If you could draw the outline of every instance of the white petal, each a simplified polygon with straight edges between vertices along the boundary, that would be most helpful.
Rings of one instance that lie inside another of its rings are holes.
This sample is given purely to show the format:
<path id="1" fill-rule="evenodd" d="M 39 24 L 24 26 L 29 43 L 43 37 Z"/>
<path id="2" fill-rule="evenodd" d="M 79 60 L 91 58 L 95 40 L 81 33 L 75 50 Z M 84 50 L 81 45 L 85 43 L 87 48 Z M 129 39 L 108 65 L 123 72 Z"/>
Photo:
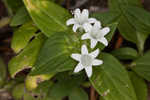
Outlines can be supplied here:
<path id="1" fill-rule="evenodd" d="M 87 9 L 83 9 L 82 14 L 82 15 L 84 18 L 88 18 L 89 14 L 89 11 Z"/>
<path id="2" fill-rule="evenodd" d="M 77 30 L 80 26 L 81 25 L 75 24 L 73 27 L 73 31 L 76 32 Z"/>
<path id="3" fill-rule="evenodd" d="M 79 61 L 80 61 L 81 55 L 79 54 L 72 54 L 71 57 L 76 60 Z"/>
<path id="4" fill-rule="evenodd" d="M 101 31 L 103 35 L 104 36 L 110 32 L 110 28 L 108 27 L 106 27 L 101 30 Z"/>
<path id="5" fill-rule="evenodd" d="M 80 62 L 75 68 L 74 71 L 76 73 L 80 71 L 84 68 Z"/>
<path id="6" fill-rule="evenodd" d="M 90 53 L 89 55 L 90 55 L 94 58 L 96 58 L 99 54 L 99 49 L 96 49 L 96 50 Z"/>
<path id="7" fill-rule="evenodd" d="M 103 64 L 103 61 L 101 60 L 96 59 L 93 61 L 93 65 L 95 65 L 95 66 Z"/>
<path id="8" fill-rule="evenodd" d="M 102 43 L 106 46 L 108 46 L 108 42 L 106 38 L 104 37 L 98 40 L 98 41 Z"/>
<path id="9" fill-rule="evenodd" d="M 77 22 L 73 19 L 75 18 L 70 18 L 72 19 L 67 20 L 66 24 L 68 25 L 66 26 L 73 24 L 75 24 Z"/>
<path id="10" fill-rule="evenodd" d="M 89 78 L 92 76 L 92 66 L 88 67 L 85 68 L 86 73 Z"/>
<path id="11" fill-rule="evenodd" d="M 98 41 L 94 39 L 91 39 L 91 48 L 94 48 L 96 45 Z"/>
<path id="12" fill-rule="evenodd" d="M 83 40 L 91 38 L 90 37 L 89 33 L 84 33 L 86 34 L 83 34 L 81 38 Z"/>
<path id="13" fill-rule="evenodd" d="M 88 50 L 86 45 L 82 45 L 81 52 L 81 54 L 88 54 Z"/>
<path id="14" fill-rule="evenodd" d="M 92 28 L 92 25 L 88 23 L 84 23 L 86 24 L 83 24 L 83 29 L 84 27 L 85 32 L 90 32 Z"/>
<path id="15" fill-rule="evenodd" d="M 96 21 L 94 25 L 95 28 L 101 28 L 101 22 L 100 21 Z"/>
<path id="16" fill-rule="evenodd" d="M 94 18 L 89 18 L 88 21 L 90 23 L 94 23 L 98 21 Z"/>
<path id="17" fill-rule="evenodd" d="M 75 9 L 74 13 L 74 17 L 77 18 L 79 18 L 81 14 L 81 12 L 79 8 L 78 8 L 76 9 Z"/>

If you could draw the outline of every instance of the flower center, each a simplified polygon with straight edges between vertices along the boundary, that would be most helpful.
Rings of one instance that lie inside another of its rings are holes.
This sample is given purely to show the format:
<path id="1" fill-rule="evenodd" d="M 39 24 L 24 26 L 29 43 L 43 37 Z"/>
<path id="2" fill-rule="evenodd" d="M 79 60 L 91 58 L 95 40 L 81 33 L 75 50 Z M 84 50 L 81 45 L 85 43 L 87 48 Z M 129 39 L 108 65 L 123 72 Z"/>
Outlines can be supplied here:
<path id="1" fill-rule="evenodd" d="M 90 34 L 93 39 L 100 39 L 102 36 L 99 30 L 97 30 L 93 29 L 91 32 L 91 34 Z"/>
<path id="2" fill-rule="evenodd" d="M 88 55 L 82 55 L 81 58 L 81 64 L 85 67 L 91 66 L 92 64 L 92 57 Z"/>
<path id="3" fill-rule="evenodd" d="M 87 22 L 88 22 L 88 18 L 84 17 L 85 16 L 80 15 L 80 17 L 76 18 L 76 21 L 81 25 L 82 25 Z"/>

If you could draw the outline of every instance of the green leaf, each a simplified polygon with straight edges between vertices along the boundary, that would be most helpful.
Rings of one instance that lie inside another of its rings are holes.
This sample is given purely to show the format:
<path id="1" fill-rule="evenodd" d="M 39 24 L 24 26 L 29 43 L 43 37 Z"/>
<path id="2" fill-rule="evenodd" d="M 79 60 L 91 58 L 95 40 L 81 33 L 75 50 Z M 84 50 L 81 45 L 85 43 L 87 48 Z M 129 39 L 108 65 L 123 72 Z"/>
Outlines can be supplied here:
<path id="1" fill-rule="evenodd" d="M 122 47 L 124 48 L 120 48 L 113 51 L 110 53 L 119 59 L 123 60 L 136 59 L 138 56 L 138 54 L 136 50 L 132 48 L 126 47 Z"/>
<path id="2" fill-rule="evenodd" d="M 78 86 L 77 81 L 79 80 L 75 79 L 65 79 L 67 80 L 58 81 L 58 82 L 54 84 L 50 90 L 50 97 L 54 98 L 55 99 L 62 99 L 67 96 L 70 95 L 70 94 L 73 90 L 75 88 Z"/>
<path id="3" fill-rule="evenodd" d="M 11 21 L 10 26 L 16 26 L 24 24 L 26 22 L 31 20 L 25 7 L 23 7 L 19 9 L 13 17 Z"/>
<path id="4" fill-rule="evenodd" d="M 117 11 L 122 12 L 125 8 L 125 6 L 129 5 L 142 6 L 141 1 L 139 0 L 109 0 L 109 5 L 110 11 Z"/>
<path id="5" fill-rule="evenodd" d="M 32 37 L 35 36 L 35 31 L 36 33 L 37 29 L 33 24 L 32 22 L 28 22 L 22 26 L 17 30 L 15 31 L 13 36 L 11 44 L 11 48 L 17 53 L 21 51 L 26 45 L 27 47 L 28 42 L 32 39 L 30 38 L 34 38 Z"/>
<path id="6" fill-rule="evenodd" d="M 24 96 L 23 100 L 38 100 L 34 97 L 29 93 L 25 93 Z"/>
<path id="7" fill-rule="evenodd" d="M 133 69 L 132 67 L 132 69 L 140 76 L 144 78 L 149 81 L 150 81 L 150 60 L 149 62 L 150 56 L 150 51 L 148 51 L 148 52 L 143 55 L 145 56 L 140 57 L 134 62 L 132 64 Z"/>
<path id="8" fill-rule="evenodd" d="M 54 4 L 54 3 L 47 0 L 24 0 L 24 2 L 32 18 L 35 23 L 41 30 L 46 36 L 49 36 L 54 33 L 57 32 L 63 31 L 68 29 L 67 25 L 66 27 L 66 22 L 70 17 L 70 15 L 66 9 L 62 8 L 56 4 Z"/>
<path id="9" fill-rule="evenodd" d="M 146 84 L 145 80 L 144 80 L 135 73 L 133 72 L 129 72 L 129 75 L 132 83 L 134 87 L 135 92 L 137 96 L 137 100 L 147 100 L 148 94 L 147 84 Z"/>
<path id="10" fill-rule="evenodd" d="M 10 0 L 2 0 L 4 3 L 6 8 L 7 8 L 9 16 L 10 15 L 14 15 L 12 14 L 16 13 L 17 10 L 20 9 L 21 6 L 22 8 L 23 4 L 22 0 L 12 0 L 14 1 Z"/>
<path id="11" fill-rule="evenodd" d="M 79 88 L 74 88 L 71 92 L 69 96 L 69 100 L 90 100 L 88 98 L 88 94 L 83 90 L 85 89 Z"/>
<path id="12" fill-rule="evenodd" d="M 50 81 L 47 81 L 40 83 L 36 89 L 31 92 L 36 95 L 37 95 L 36 100 L 38 99 L 39 100 L 52 100 L 54 99 L 50 98 L 48 92 L 49 94 L 49 90 L 51 90 L 53 83 Z"/>
<path id="13" fill-rule="evenodd" d="M 119 20 L 120 14 L 117 12 L 113 11 L 111 12 L 107 12 L 99 13 L 95 13 L 91 15 L 93 17 L 100 21 L 101 21 L 102 25 L 106 26 L 110 24 L 115 23 Z"/>
<path id="14" fill-rule="evenodd" d="M 39 53 L 39 51 L 43 43 L 45 38 L 44 37 L 42 34 L 39 34 L 39 35 L 35 37 L 35 39 L 30 42 L 21 53 L 16 56 L 17 57 L 12 58 L 10 62 L 9 63 L 8 68 L 9 66 L 9 71 L 11 75 L 11 77 L 14 77 L 16 74 L 24 69 L 29 68 L 31 68 L 35 62 Z"/>
<path id="15" fill-rule="evenodd" d="M 127 6 L 126 9 L 126 15 L 130 23 L 135 27 L 138 32 L 150 34 L 150 13 L 144 9 L 136 6 Z"/>
<path id="16" fill-rule="evenodd" d="M 149 32 L 144 30 L 145 29 L 145 25 L 144 27 L 143 22 L 145 22 L 140 20 L 143 20 L 143 15 L 145 19 L 145 20 L 149 20 L 149 18 L 144 16 L 146 15 L 150 16 L 149 15 L 146 11 L 142 10 L 141 11 L 142 7 L 141 2 L 140 0 L 121 0 L 123 1 L 117 0 L 109 0 L 109 3 L 110 11 L 116 12 L 116 15 L 120 14 L 120 19 L 118 27 L 119 30 L 121 35 L 127 40 L 136 44 L 138 48 L 140 53 L 142 54 L 142 53 L 144 49 L 144 45 L 145 41 L 148 36 L 146 33 Z M 128 5 L 129 6 L 137 6 L 137 8 L 141 9 L 138 12 L 136 8 L 134 9 L 129 9 Z M 144 15 L 140 14 L 140 15 L 139 17 L 139 13 L 143 13 L 141 12 L 143 11 Z M 145 31 L 138 31 L 142 29 Z M 136 13 L 136 17 L 135 15 Z M 142 24 L 140 23 L 142 22 Z M 148 23 L 147 21 L 146 23 Z M 146 29 L 148 29 L 147 27 Z"/>
<path id="17" fill-rule="evenodd" d="M 123 15 L 120 19 L 120 21 L 118 27 L 118 28 L 122 36 L 127 40 L 131 42 L 136 43 L 136 45 L 137 45 L 140 52 L 144 50 L 144 45 L 146 38 L 147 40 L 148 35 L 144 33 L 141 33 L 136 30 L 135 26 L 136 25 L 132 26 L 131 22 L 129 22 L 127 18 L 124 16 Z"/>
<path id="18" fill-rule="evenodd" d="M 3 60 L 0 56 L 0 88 L 4 85 L 6 78 L 6 73 L 7 75 L 6 70 L 6 65 L 5 65 Z"/>
<path id="19" fill-rule="evenodd" d="M 41 50 L 37 60 L 31 73 L 31 75 L 45 74 L 50 73 L 55 73 L 64 71 L 71 70 L 75 67 L 76 63 L 75 62 L 70 56 L 72 52 L 77 52 L 77 49 L 80 53 L 80 45 L 77 37 L 73 34 L 69 34 L 62 32 L 60 33 L 56 33 L 54 34 L 50 37 L 48 39 L 45 43 Z"/>
<path id="20" fill-rule="evenodd" d="M 90 80 L 92 84 L 100 95 L 106 100 L 137 100 L 134 91 L 133 87 L 129 78 L 128 74 L 123 65 L 120 64 L 119 61 L 112 56 L 108 54 L 104 53 L 103 55 L 102 53 L 102 59 L 104 63 L 104 64 L 100 66 L 94 67 L 94 69 L 92 77 Z"/>
<path id="21" fill-rule="evenodd" d="M 18 84 L 13 88 L 12 95 L 15 100 L 21 100 L 24 94 L 25 88 L 23 82 L 22 84 Z"/>

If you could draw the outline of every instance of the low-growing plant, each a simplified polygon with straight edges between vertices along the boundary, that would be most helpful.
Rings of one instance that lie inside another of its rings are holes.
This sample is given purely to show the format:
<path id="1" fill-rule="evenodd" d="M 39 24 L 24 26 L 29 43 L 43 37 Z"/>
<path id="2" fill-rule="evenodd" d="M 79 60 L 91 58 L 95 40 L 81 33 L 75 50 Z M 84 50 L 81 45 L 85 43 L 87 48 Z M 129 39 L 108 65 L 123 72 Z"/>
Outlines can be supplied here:
<path id="1" fill-rule="evenodd" d="M 68 10 L 55 3 L 55 0 L 6 0 L 5 3 L 7 5 L 9 13 L 11 17 L 10 26 L 14 29 L 11 43 L 11 47 L 16 54 L 9 62 L 8 67 L 9 73 L 11 77 L 11 80 L 6 80 L 5 71 L 0 72 L 0 88 L 10 90 L 13 97 L 17 100 L 60 100 L 64 99 L 75 100 L 89 100 L 89 88 L 91 88 L 91 92 L 96 90 L 99 95 L 94 99 L 90 100 L 96 100 L 96 98 L 102 100 L 147 100 L 148 93 L 147 82 L 150 81 L 150 51 L 145 48 L 145 43 L 149 36 L 150 32 L 150 13 L 144 9 L 140 0 L 108 0 L 109 11 L 98 13 L 91 13 L 86 9 L 81 10 L 78 8 L 72 10 Z M 120 39 L 125 39 L 126 42 L 133 45 L 121 46 Z M 122 36 L 117 37 L 118 32 Z M 114 48 L 112 44 L 116 44 Z M 25 74 L 20 75 L 21 72 Z"/>

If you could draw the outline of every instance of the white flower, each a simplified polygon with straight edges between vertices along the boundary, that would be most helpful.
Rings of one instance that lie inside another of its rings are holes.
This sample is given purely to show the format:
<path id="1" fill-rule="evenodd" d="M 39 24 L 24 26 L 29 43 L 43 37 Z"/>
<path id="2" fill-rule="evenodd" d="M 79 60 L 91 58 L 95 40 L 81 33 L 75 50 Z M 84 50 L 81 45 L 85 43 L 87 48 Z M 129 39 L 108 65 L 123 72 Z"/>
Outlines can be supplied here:
<path id="1" fill-rule="evenodd" d="M 84 27 L 82 27 L 86 24 L 84 23 L 89 24 L 96 22 L 96 19 L 94 18 L 87 18 L 89 17 L 89 13 L 87 9 L 84 9 L 81 13 L 80 9 L 77 8 L 73 13 L 74 14 L 74 18 L 69 19 L 66 23 L 68 25 L 74 24 L 73 29 L 73 30 L 75 33 L 77 29 L 80 28 L 84 29 Z"/>
<path id="2" fill-rule="evenodd" d="M 106 47 L 108 45 L 108 41 L 107 40 L 104 36 L 110 32 L 110 28 L 108 27 L 103 28 L 101 27 L 101 23 L 97 21 L 97 22 L 94 23 L 96 24 L 92 25 L 94 26 L 87 24 L 83 27 L 85 27 L 85 31 L 88 33 L 83 34 L 81 38 L 82 40 L 89 39 L 91 40 L 91 48 L 94 48 L 98 42 L 100 42 L 104 44 Z"/>
<path id="3" fill-rule="evenodd" d="M 91 53 L 88 53 L 88 49 L 87 49 L 86 45 L 82 45 L 81 52 L 81 54 L 72 54 L 71 57 L 77 61 L 79 61 L 78 65 L 75 67 L 74 72 L 76 73 L 82 70 L 83 69 L 85 69 L 87 76 L 90 77 L 92 76 L 92 66 L 95 66 L 103 64 L 103 61 L 102 60 L 94 59 L 98 56 L 99 52 L 99 49 L 98 49 Z"/>

